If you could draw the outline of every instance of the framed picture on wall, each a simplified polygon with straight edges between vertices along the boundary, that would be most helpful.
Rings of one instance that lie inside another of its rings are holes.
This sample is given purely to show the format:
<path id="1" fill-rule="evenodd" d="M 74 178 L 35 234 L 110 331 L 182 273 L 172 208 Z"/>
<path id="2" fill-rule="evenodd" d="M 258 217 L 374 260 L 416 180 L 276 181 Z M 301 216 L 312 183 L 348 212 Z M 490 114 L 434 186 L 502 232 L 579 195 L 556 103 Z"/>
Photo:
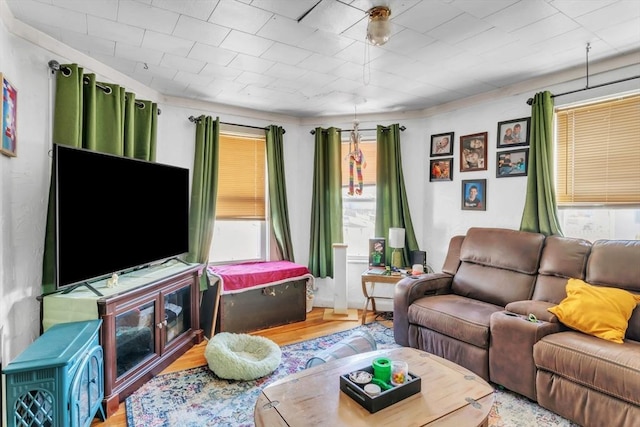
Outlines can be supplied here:
<path id="1" fill-rule="evenodd" d="M 0 147 L 0 152 L 9 157 L 15 157 L 17 154 L 17 137 L 16 133 L 17 123 L 17 90 L 2 73 L 0 75 L 0 79 L 2 82 L 2 100 L 0 112 L 2 119 L 2 143 Z"/>
<path id="2" fill-rule="evenodd" d="M 463 172 L 481 170 L 487 170 L 487 132 L 473 134 L 460 136 L 460 171 Z"/>
<path id="3" fill-rule="evenodd" d="M 529 145 L 529 139 L 530 117 L 523 118 L 499 122 L 498 121 L 497 138 L 497 148 L 503 148 L 517 146 Z"/>
<path id="4" fill-rule="evenodd" d="M 474 180 L 462 180 L 462 210 L 473 210 L 486 211 L 486 179 L 478 179 Z"/>
<path id="5" fill-rule="evenodd" d="M 449 156 L 453 155 L 454 132 L 448 132 L 439 134 L 431 135 L 431 147 L 430 156 L 433 157 L 445 156 Z"/>
<path id="6" fill-rule="evenodd" d="M 529 148 L 524 148 L 520 149 L 497 152 L 496 155 L 496 177 L 499 178 L 523 176 L 527 176 L 528 164 L 528 160 Z"/>
<path id="7" fill-rule="evenodd" d="M 448 158 L 446 159 L 440 159 L 430 160 L 430 181 L 453 181 L 453 158 Z"/>

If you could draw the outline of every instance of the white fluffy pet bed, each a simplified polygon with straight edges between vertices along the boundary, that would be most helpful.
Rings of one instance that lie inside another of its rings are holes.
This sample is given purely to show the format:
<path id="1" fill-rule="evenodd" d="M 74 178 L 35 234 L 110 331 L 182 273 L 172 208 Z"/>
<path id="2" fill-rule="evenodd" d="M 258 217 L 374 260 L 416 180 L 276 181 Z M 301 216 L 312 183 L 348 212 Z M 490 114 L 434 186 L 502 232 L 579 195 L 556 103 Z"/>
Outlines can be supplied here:
<path id="1" fill-rule="evenodd" d="M 242 334 L 221 332 L 213 336 L 207 345 L 204 354 L 210 368 L 219 378 L 239 380 L 253 380 L 267 375 L 275 370 L 281 362 L 281 349 L 276 343 L 264 337 Z"/>

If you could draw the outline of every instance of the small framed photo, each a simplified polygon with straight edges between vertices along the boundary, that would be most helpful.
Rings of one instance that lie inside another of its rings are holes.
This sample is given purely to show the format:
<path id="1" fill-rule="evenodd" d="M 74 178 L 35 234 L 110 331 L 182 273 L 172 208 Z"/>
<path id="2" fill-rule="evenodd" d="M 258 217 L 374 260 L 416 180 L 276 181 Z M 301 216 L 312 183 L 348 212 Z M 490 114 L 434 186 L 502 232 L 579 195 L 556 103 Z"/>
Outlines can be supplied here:
<path id="1" fill-rule="evenodd" d="M 506 121 L 498 122 L 497 137 L 497 148 L 503 148 L 507 147 L 529 145 L 529 139 L 530 117 L 529 117 Z"/>
<path id="2" fill-rule="evenodd" d="M 369 241 L 369 267 L 385 267 L 386 260 L 385 253 L 385 238 L 370 238 Z"/>
<path id="3" fill-rule="evenodd" d="M 453 181 L 453 158 L 449 158 L 445 159 L 440 159 L 430 160 L 430 181 Z"/>
<path id="4" fill-rule="evenodd" d="M 528 160 L 529 148 L 524 148 L 520 149 L 497 152 L 496 155 L 496 177 L 499 178 L 511 177 L 526 176 L 528 168 Z"/>
<path id="5" fill-rule="evenodd" d="M 452 156 L 453 152 L 454 132 L 449 132 L 433 135 L 431 137 L 431 148 L 430 155 L 431 157 L 448 156 Z"/>
<path id="6" fill-rule="evenodd" d="M 462 210 L 473 210 L 486 211 L 486 179 L 479 179 L 475 180 L 462 180 Z"/>
<path id="7" fill-rule="evenodd" d="M 16 134 L 17 124 L 17 90 L 6 78 L 3 74 L 0 74 L 0 79 L 2 82 L 2 100 L 0 110 L 0 117 L 2 117 L 2 143 L 0 147 L 0 152 L 5 155 L 11 157 L 15 157 L 17 154 L 17 138 Z"/>
<path id="8" fill-rule="evenodd" d="M 481 170 L 487 170 L 487 132 L 473 134 L 460 136 L 460 171 L 463 172 Z"/>

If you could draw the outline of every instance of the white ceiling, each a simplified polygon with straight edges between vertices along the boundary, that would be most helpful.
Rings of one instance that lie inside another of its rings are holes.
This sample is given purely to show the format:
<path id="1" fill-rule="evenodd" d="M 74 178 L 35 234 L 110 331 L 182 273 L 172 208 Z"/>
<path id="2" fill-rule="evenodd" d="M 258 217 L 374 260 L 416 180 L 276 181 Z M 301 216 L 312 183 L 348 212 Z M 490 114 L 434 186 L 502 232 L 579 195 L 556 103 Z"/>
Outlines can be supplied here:
<path id="1" fill-rule="evenodd" d="M 164 94 L 302 117 L 361 113 L 419 110 L 586 64 L 586 45 L 590 42 L 589 62 L 637 52 L 640 60 L 640 0 L 234 0 L 6 0 L 15 18 Z M 392 40 L 379 48 L 365 43 L 368 8 L 385 4 L 391 8 Z"/>

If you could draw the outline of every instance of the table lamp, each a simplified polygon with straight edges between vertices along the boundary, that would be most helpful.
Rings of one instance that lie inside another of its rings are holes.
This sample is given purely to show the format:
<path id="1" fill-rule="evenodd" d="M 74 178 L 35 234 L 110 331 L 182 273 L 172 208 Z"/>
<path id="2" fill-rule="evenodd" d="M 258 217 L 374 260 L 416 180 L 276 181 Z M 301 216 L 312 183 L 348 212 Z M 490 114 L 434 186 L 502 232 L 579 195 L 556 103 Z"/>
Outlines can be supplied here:
<path id="1" fill-rule="evenodd" d="M 392 267 L 401 268 L 403 267 L 403 255 L 401 249 L 404 248 L 405 236 L 405 228 L 389 228 L 389 245 L 393 250 L 392 254 L 391 263 Z"/>

